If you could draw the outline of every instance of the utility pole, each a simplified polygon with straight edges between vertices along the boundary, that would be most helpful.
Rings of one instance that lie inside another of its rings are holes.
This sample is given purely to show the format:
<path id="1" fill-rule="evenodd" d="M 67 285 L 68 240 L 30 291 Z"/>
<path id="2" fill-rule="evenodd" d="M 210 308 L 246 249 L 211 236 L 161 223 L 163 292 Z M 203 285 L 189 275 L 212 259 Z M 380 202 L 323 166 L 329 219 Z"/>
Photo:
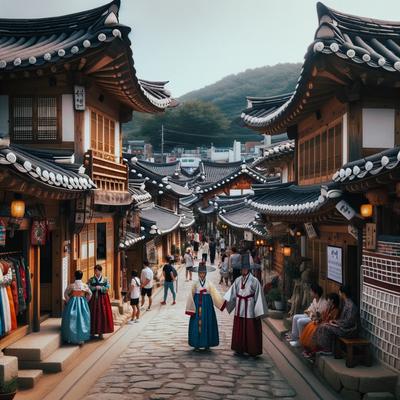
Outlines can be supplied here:
<path id="1" fill-rule="evenodd" d="M 164 127 L 162 123 L 161 130 L 161 148 L 162 162 L 164 162 Z"/>

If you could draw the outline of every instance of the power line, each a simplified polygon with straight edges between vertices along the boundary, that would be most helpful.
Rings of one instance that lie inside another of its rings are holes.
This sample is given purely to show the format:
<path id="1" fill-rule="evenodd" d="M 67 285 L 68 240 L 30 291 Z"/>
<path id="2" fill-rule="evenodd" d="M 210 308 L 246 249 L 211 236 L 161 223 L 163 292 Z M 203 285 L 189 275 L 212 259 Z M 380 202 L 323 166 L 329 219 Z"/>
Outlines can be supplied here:
<path id="1" fill-rule="evenodd" d="M 164 128 L 164 134 L 165 132 L 176 133 L 181 134 L 189 136 L 202 137 L 209 137 L 218 139 L 219 138 L 234 138 L 230 135 L 214 135 L 198 134 L 185 132 L 171 129 L 167 128 Z M 258 137 L 258 134 L 253 134 L 251 133 L 247 135 L 236 135 L 235 138 L 249 138 L 250 136 L 257 135 Z"/>

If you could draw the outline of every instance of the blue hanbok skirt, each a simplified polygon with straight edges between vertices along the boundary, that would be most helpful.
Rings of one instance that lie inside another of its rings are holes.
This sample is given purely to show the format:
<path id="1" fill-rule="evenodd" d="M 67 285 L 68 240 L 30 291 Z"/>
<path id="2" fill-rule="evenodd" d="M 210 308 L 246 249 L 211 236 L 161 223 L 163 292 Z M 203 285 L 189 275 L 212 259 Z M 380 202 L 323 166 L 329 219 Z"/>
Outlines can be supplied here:
<path id="1" fill-rule="evenodd" d="M 218 326 L 212 298 L 208 293 L 202 295 L 201 316 L 199 314 L 199 301 L 200 295 L 196 293 L 194 297 L 194 301 L 196 306 L 196 315 L 191 316 L 189 324 L 189 338 L 188 342 L 191 347 L 199 348 L 214 347 L 219 345 L 219 337 Z"/>
<path id="2" fill-rule="evenodd" d="M 90 340 L 90 312 L 87 299 L 84 297 L 72 296 L 63 310 L 61 332 L 63 341 L 74 344 L 78 344 L 82 342 Z"/>

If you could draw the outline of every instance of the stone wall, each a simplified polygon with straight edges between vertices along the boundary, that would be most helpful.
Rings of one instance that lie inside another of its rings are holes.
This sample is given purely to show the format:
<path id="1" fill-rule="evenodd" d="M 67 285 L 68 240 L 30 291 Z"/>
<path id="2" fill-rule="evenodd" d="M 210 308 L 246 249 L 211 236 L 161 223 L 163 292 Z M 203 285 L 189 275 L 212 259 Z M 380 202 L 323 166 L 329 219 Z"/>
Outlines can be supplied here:
<path id="1" fill-rule="evenodd" d="M 387 365 L 397 370 L 400 370 L 400 343 L 399 339 L 400 335 L 400 243 L 378 241 L 376 251 L 366 250 L 364 242 L 363 251 L 361 273 L 362 290 L 361 291 L 361 305 L 360 310 L 362 326 L 367 336 L 372 342 L 377 358 Z"/>

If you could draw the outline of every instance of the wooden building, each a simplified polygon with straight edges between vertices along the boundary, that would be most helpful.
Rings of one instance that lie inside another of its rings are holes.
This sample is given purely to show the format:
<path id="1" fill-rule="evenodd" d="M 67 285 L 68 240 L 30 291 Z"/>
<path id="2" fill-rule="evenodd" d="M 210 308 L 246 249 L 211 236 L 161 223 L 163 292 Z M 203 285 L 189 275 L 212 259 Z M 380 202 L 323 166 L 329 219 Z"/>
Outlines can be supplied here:
<path id="1" fill-rule="evenodd" d="M 95 264 L 101 264 L 112 284 L 110 296 L 117 299 L 120 295 L 120 262 L 119 243 L 124 236 L 125 219 L 133 200 L 128 185 L 128 167 L 122 156 L 122 123 L 130 120 L 133 111 L 152 113 L 161 112 L 174 103 L 165 87 L 165 82 L 150 82 L 137 78 L 132 57 L 131 43 L 128 35 L 131 29 L 119 23 L 119 0 L 98 8 L 70 15 L 35 20 L 1 19 L 0 27 L 0 132 L 10 137 L 11 146 L 2 148 L 0 171 L 2 178 L 1 190 L 6 200 L 5 205 L 12 200 L 14 193 L 21 193 L 28 210 L 36 209 L 36 214 L 26 214 L 15 233 L 32 270 L 33 303 L 33 315 L 29 316 L 30 325 L 39 330 L 40 313 L 49 313 L 54 316 L 60 315 L 62 304 L 62 289 L 72 279 L 73 273 L 78 268 L 83 271 L 85 280 L 91 275 Z M 30 247 L 28 231 L 35 221 L 46 222 L 51 233 L 41 246 Z M 6 241 L 5 252 L 15 245 Z M 3 220 L 10 217 L 6 209 Z"/>
<path id="2" fill-rule="evenodd" d="M 315 277 L 327 291 L 337 290 L 341 283 L 352 285 L 354 300 L 361 306 L 364 327 L 374 342 L 379 358 L 387 364 L 398 369 L 399 347 L 391 340 L 398 336 L 398 318 L 393 317 L 394 325 L 378 328 L 385 317 L 381 312 L 385 307 L 384 301 L 398 302 L 398 292 L 384 283 L 384 277 L 380 275 L 373 284 L 366 277 L 372 260 L 363 247 L 363 231 L 369 232 L 358 207 L 366 200 L 359 192 L 339 183 L 348 179 L 349 183 L 359 176 L 362 164 L 367 176 L 371 169 L 377 174 L 386 167 L 389 158 L 375 154 L 400 144 L 400 107 L 399 103 L 400 37 L 399 23 L 382 21 L 343 14 L 318 3 L 317 8 L 319 22 L 314 40 L 308 48 L 295 91 L 289 95 L 264 100 L 263 104 L 252 105 L 242 113 L 242 121 L 251 128 L 272 135 L 285 132 L 296 142 L 294 181 L 271 188 L 258 188 L 250 205 L 261 212 L 268 223 L 284 221 L 287 225 L 287 242 L 297 253 L 311 258 Z M 374 267 L 380 270 L 387 255 L 393 256 L 389 244 L 386 256 L 381 245 L 376 248 L 383 256 L 377 258 Z M 370 310 L 371 292 L 379 298 L 380 309 Z M 381 196 L 366 193 L 376 202 Z M 396 275 L 395 270 L 389 270 L 387 276 Z M 397 239 L 390 238 L 389 243 L 396 243 Z M 380 216 L 382 222 L 390 217 Z M 382 165 L 375 169 L 374 162 Z"/>

